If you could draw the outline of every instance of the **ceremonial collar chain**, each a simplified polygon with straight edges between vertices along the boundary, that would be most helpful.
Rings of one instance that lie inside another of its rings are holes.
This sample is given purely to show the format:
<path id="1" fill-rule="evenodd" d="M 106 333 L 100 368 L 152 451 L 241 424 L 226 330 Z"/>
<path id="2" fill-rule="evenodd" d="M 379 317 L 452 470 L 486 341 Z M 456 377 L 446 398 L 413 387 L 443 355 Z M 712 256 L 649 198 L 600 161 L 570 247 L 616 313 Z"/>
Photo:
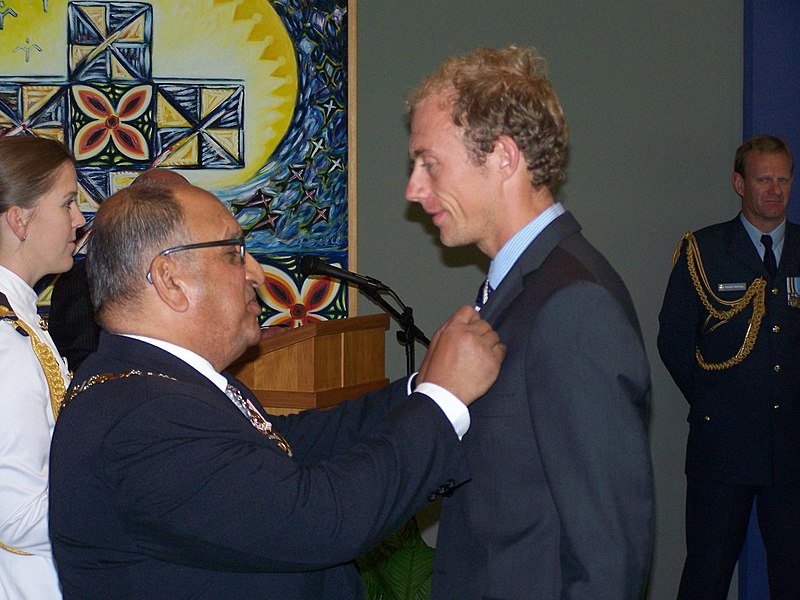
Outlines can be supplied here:
<path id="1" fill-rule="evenodd" d="M 255 407 L 249 399 L 243 397 L 240 391 L 229 383 L 224 393 L 258 431 L 277 444 L 280 449 L 287 453 L 289 457 L 293 456 L 291 446 L 282 435 L 272 429 L 272 425 Z M 65 398 L 62 407 L 67 405 L 76 396 L 90 387 L 97 384 L 101 384 L 111 380 L 124 379 L 134 376 L 145 376 L 158 377 L 170 380 L 177 381 L 174 377 L 160 373 L 149 372 L 138 370 L 132 370 L 124 373 L 106 373 L 93 375 L 80 384 L 73 387 Z"/>

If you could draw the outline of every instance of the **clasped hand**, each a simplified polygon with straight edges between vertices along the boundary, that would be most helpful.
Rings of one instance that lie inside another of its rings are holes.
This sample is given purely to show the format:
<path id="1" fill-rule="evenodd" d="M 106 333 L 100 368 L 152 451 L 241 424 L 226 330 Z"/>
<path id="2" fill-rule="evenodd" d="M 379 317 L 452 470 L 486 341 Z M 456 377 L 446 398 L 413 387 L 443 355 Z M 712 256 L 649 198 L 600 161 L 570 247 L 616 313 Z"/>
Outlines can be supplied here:
<path id="1" fill-rule="evenodd" d="M 439 329 L 433 337 L 419 372 L 418 382 L 428 382 L 436 384 L 448 390 L 468 406 L 487 391 L 497 378 L 501 364 L 505 356 L 506 348 L 497 334 L 486 321 L 482 320 L 472 306 L 462 306 Z"/>

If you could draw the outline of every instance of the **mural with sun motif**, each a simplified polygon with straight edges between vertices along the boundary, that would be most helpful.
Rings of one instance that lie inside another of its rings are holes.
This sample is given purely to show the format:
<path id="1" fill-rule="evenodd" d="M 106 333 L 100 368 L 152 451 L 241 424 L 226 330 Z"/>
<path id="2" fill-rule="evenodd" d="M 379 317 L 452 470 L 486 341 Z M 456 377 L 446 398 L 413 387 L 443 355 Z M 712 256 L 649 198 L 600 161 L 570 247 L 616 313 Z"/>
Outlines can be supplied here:
<path id="1" fill-rule="evenodd" d="M 155 166 L 176 170 L 194 184 L 212 191 L 225 203 L 244 229 L 248 249 L 264 267 L 266 281 L 259 291 L 264 325 L 294 325 L 348 315 L 346 287 L 326 280 L 305 280 L 296 270 L 303 254 L 319 255 L 328 262 L 348 267 L 348 0 L 172 0 L 130 1 L 0 0 L 0 135 L 34 135 L 62 140 L 74 153 L 79 178 L 80 204 L 90 228 L 93 215 L 106 197 L 127 185 L 142 171 Z"/>

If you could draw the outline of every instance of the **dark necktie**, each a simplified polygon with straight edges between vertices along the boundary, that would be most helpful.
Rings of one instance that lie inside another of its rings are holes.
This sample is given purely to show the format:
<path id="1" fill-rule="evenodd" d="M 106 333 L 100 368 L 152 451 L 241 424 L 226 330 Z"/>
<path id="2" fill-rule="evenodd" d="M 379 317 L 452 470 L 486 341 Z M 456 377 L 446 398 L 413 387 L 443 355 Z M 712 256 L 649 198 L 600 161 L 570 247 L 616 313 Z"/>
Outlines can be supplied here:
<path id="1" fill-rule="evenodd" d="M 489 283 L 488 276 L 479 289 L 478 293 L 476 298 L 475 305 L 476 310 L 480 311 L 487 301 L 488 301 L 489 297 L 494 290 Z"/>
<path id="2" fill-rule="evenodd" d="M 761 235 L 761 241 L 765 249 L 763 262 L 770 280 L 774 279 L 777 269 L 777 262 L 772 247 L 773 242 L 772 237 L 768 234 Z"/>

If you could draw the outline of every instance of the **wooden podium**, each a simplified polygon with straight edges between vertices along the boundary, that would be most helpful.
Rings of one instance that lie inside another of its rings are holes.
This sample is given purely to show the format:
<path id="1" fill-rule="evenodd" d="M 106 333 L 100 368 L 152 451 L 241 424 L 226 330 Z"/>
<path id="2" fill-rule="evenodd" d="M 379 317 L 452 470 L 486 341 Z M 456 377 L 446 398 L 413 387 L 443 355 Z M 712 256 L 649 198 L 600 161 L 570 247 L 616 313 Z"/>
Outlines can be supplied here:
<path id="1" fill-rule="evenodd" d="M 232 373 L 252 390 L 263 406 L 275 413 L 290 413 L 309 408 L 325 408 L 388 384 L 384 369 L 384 337 L 389 324 L 388 314 L 375 314 L 366 316 L 317 322 L 266 337 L 250 349 L 228 369 Z"/>

